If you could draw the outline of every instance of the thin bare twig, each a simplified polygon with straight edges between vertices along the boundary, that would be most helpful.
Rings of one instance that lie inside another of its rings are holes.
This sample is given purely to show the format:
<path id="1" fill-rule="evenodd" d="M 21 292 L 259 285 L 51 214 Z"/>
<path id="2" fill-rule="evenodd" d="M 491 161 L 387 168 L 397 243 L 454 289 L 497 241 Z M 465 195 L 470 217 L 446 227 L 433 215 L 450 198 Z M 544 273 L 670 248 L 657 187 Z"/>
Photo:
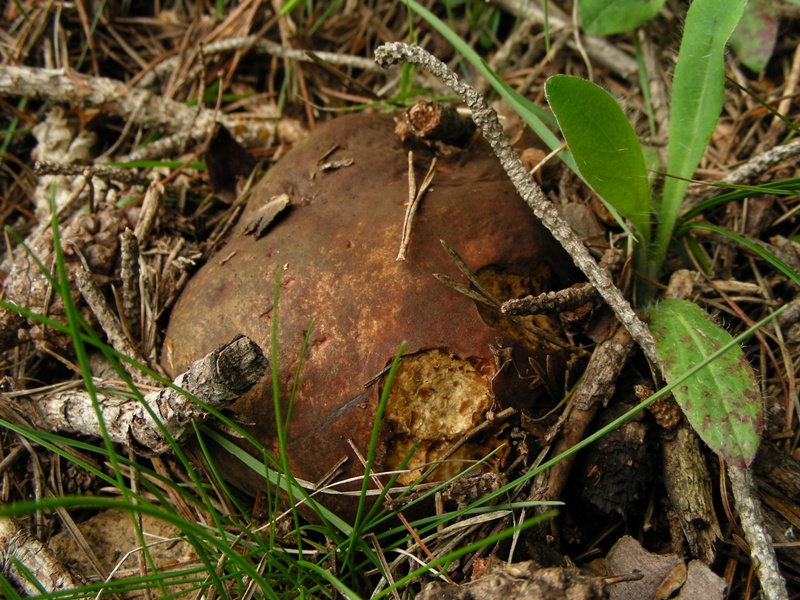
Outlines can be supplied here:
<path id="1" fill-rule="evenodd" d="M 108 339 L 110 345 L 121 354 L 127 356 L 140 365 L 147 365 L 147 361 L 134 347 L 125 334 L 118 318 L 111 310 L 102 293 L 89 271 L 80 269 L 75 272 L 75 283 L 87 304 L 91 308 Z M 134 383 L 152 385 L 156 381 L 146 373 L 135 368 L 128 369 Z"/>
<path id="2" fill-rule="evenodd" d="M 593 36 L 583 36 L 582 42 L 588 56 L 599 64 L 624 77 L 628 77 L 638 69 L 635 59 L 612 44 L 607 39 Z M 537 3 L 524 0 L 494 0 L 493 4 L 504 10 L 524 19 L 531 23 L 544 23 L 544 13 L 541 6 Z M 559 11 L 551 2 L 548 14 L 549 27 L 551 31 L 570 27 L 570 17 Z M 574 40 L 567 43 L 574 48 Z"/>
<path id="3" fill-rule="evenodd" d="M 405 261 L 410 239 L 411 230 L 414 216 L 421 200 L 431 183 L 435 173 L 436 158 L 434 157 L 424 178 L 417 190 L 414 174 L 413 157 L 413 152 L 409 152 L 408 158 L 409 164 L 409 201 L 404 219 L 400 247 L 396 261 Z"/>
<path id="4" fill-rule="evenodd" d="M 421 47 L 396 42 L 384 44 L 375 50 L 376 62 L 386 67 L 402 62 L 410 62 L 425 69 L 458 94 L 471 110 L 474 121 L 490 144 L 516 189 L 538 218 L 566 250 L 609 305 L 623 325 L 642 349 L 654 369 L 658 364 L 655 351 L 655 344 L 649 329 L 636 314 L 611 279 L 607 272 L 599 267 L 582 242 L 558 213 L 554 205 L 546 199 L 540 187 L 533 181 L 519 157 L 508 142 L 496 114 L 483 97 L 444 64 Z"/>

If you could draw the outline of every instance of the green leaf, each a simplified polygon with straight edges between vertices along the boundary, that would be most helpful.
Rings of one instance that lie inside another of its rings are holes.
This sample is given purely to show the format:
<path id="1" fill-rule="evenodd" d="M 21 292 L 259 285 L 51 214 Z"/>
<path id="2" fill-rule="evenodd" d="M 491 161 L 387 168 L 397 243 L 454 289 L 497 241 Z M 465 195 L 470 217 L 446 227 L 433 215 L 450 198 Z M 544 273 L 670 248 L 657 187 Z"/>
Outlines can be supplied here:
<path id="1" fill-rule="evenodd" d="M 778 21 L 777 4 L 772 0 L 750 0 L 747 4 L 741 19 L 730 39 L 730 45 L 744 65 L 754 72 L 761 72 L 767 65 L 772 55 L 778 33 Z"/>
<path id="2" fill-rule="evenodd" d="M 634 224 L 639 240 L 646 250 L 649 240 L 650 218 L 650 188 L 643 153 L 637 137 L 624 113 L 612 96 L 594 83 L 580 78 L 556 74 L 545 83 L 545 93 L 581 175 L 597 194 L 603 198 Z"/>
<path id="3" fill-rule="evenodd" d="M 755 373 L 739 347 L 734 344 L 730 349 L 673 389 L 673 395 L 692 426 L 704 442 L 729 464 L 745 468 L 752 462 L 757 450 L 763 426 L 762 403 Z M 733 341 L 731 335 L 714 323 L 706 312 L 693 303 L 682 300 L 665 300 L 654 307 L 650 315 L 650 326 L 656 342 L 656 352 L 665 378 L 668 382 L 681 376 L 706 358 Z"/>
<path id="4" fill-rule="evenodd" d="M 589 35 L 610 35 L 631 30 L 646 22 L 656 15 L 663 4 L 665 0 L 581 0 L 579 6 L 580 19 L 583 30 Z"/>
<path id="5" fill-rule="evenodd" d="M 673 92 L 671 101 L 667 169 L 669 176 L 665 181 L 663 199 L 658 212 L 659 220 L 651 276 L 657 276 L 669 245 L 677 216 L 688 185 L 682 178 L 690 178 L 699 163 L 716 126 L 723 102 L 724 80 L 724 51 L 725 45 L 742 14 L 746 0 L 694 0 L 688 11 L 673 80 Z"/>

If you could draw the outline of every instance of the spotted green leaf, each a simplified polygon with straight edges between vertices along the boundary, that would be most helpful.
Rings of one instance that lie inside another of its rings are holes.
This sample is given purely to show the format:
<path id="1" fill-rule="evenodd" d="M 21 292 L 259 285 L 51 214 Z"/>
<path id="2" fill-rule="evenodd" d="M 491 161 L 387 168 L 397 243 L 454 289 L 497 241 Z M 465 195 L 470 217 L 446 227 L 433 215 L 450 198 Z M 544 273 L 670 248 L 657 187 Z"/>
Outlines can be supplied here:
<path id="1" fill-rule="evenodd" d="M 762 403 L 754 371 L 739 347 L 735 345 L 674 388 L 673 395 L 690 423 L 703 441 L 729 464 L 744 468 L 752 462 L 758 446 L 763 426 Z M 714 323 L 706 312 L 693 303 L 682 300 L 665 300 L 654 307 L 650 315 L 650 326 L 656 342 L 656 351 L 665 379 L 669 382 L 677 380 L 694 367 L 732 341 L 730 334 Z"/>
<path id="2" fill-rule="evenodd" d="M 731 46 L 743 64 L 753 71 L 760 72 L 764 70 L 772 55 L 775 46 L 778 33 L 778 10 L 777 3 L 773 0 L 750 0 L 745 7 L 743 15 L 729 41 Z"/>

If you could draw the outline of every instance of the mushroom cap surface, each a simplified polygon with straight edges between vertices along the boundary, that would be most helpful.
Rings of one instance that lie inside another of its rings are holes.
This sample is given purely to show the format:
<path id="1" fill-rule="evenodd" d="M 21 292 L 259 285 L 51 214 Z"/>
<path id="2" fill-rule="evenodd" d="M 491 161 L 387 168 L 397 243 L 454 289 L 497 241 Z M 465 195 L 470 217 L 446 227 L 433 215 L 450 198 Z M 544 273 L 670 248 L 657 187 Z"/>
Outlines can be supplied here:
<path id="1" fill-rule="evenodd" d="M 288 463 L 294 476 L 316 483 L 343 457 L 341 478 L 363 475 L 363 467 L 350 442 L 366 457 L 384 373 L 403 342 L 403 358 L 385 411 L 372 470 L 394 469 L 416 438 L 424 437 L 415 465 L 430 461 L 484 419 L 486 410 L 533 403 L 541 392 L 541 372 L 563 373 L 565 350 L 521 332 L 513 322 L 433 278 L 438 272 L 470 286 L 439 242 L 445 239 L 495 294 L 508 296 L 549 291 L 574 281 L 575 269 L 567 256 L 519 197 L 486 143 L 476 142 L 467 150 L 452 150 L 438 157 L 432 184 L 422 199 L 412 225 L 406 261 L 396 261 L 409 194 L 408 152 L 413 149 L 417 183 L 421 181 L 435 153 L 426 145 L 397 139 L 389 116 L 360 114 L 337 118 L 321 126 L 271 168 L 253 190 L 244 213 L 226 245 L 193 276 L 172 311 L 162 363 L 172 375 L 238 333 L 248 335 L 270 355 L 272 323 L 277 318 L 277 379 L 282 418 L 286 417 L 305 338 L 309 340 L 297 381 L 287 436 Z M 271 376 L 267 376 L 231 407 L 244 428 L 276 456 L 278 452 Z M 252 221 L 266 202 L 285 193 L 291 202 L 260 239 L 242 233 L 242 224 Z M 230 459 L 223 472 L 249 492 L 263 488 L 263 477 Z M 335 495 L 322 502 L 346 514 L 353 507 L 353 499 Z M 476 442 L 459 451 L 464 460 L 478 458 L 492 446 Z M 557 319 L 536 317 L 535 324 L 558 335 Z M 273 305 L 276 270 L 280 281 L 278 307 Z M 538 376 L 530 361 L 541 366 Z"/>

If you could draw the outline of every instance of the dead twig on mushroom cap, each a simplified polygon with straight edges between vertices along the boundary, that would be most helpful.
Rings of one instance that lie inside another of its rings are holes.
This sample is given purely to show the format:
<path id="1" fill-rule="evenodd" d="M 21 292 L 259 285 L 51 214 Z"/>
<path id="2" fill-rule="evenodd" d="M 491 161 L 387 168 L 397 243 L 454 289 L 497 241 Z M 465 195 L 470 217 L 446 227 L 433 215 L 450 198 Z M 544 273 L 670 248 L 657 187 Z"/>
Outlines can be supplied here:
<path id="1" fill-rule="evenodd" d="M 571 256 L 576 265 L 581 269 L 600 294 L 604 298 L 633 339 L 640 345 L 652 368 L 658 370 L 655 343 L 649 329 L 633 310 L 630 304 L 615 285 L 606 271 L 599 267 L 582 242 L 558 213 L 555 207 L 544 195 L 541 189 L 533 180 L 506 138 L 496 114 L 483 97 L 443 63 L 420 47 L 403 43 L 394 42 L 385 44 L 375 50 L 376 61 L 384 67 L 403 62 L 408 62 L 424 68 L 458 94 L 472 111 L 474 121 L 490 144 L 516 189 L 538 218 Z"/>

